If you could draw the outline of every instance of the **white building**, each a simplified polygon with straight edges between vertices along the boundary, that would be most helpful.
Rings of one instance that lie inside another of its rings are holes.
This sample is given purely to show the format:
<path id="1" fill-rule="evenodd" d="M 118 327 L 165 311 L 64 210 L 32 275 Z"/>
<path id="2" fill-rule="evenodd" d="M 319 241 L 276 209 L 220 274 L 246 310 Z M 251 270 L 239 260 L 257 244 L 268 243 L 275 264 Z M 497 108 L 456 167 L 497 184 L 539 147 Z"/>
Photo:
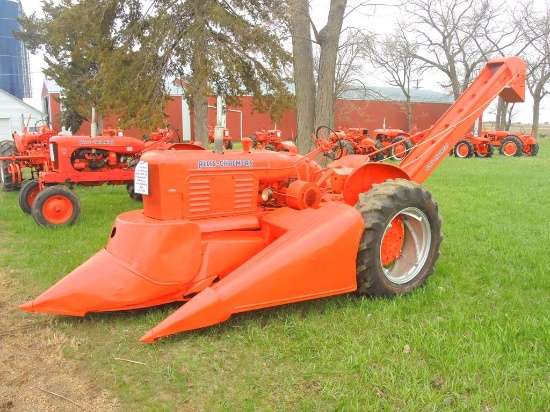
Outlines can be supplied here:
<path id="1" fill-rule="evenodd" d="M 42 112 L 19 99 L 4 90 L 0 89 L 0 140 L 12 140 L 12 132 L 16 131 L 20 133 L 23 131 L 24 126 L 28 125 L 28 130 L 34 130 L 35 125 L 41 126 L 45 124 L 46 115 Z"/>

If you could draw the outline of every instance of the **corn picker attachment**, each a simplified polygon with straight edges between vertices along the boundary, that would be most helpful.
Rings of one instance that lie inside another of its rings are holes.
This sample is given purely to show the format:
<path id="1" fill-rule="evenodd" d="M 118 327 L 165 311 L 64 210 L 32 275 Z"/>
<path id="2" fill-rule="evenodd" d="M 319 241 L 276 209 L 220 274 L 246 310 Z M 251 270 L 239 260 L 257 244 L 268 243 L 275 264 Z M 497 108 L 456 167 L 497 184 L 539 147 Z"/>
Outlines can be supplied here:
<path id="1" fill-rule="evenodd" d="M 126 212 L 116 218 L 107 246 L 37 298 L 21 306 L 23 310 L 78 316 L 91 312 L 126 310 L 177 301 L 187 301 L 178 310 L 143 336 L 141 341 L 150 342 L 168 335 L 217 324 L 236 313 L 354 291 L 361 295 L 389 297 L 406 293 L 424 284 L 433 271 L 442 238 L 438 205 L 422 184 L 481 113 L 499 93 L 510 101 L 523 101 L 525 65 L 518 57 L 491 60 L 470 87 L 438 122 L 428 130 L 399 166 L 369 161 L 368 156 L 354 155 L 337 158 L 325 167 L 320 167 L 319 156 L 334 153 L 334 145 L 342 144 L 333 130 L 322 127 L 317 130 L 314 150 L 306 156 L 288 152 L 250 151 L 251 138 L 243 138 L 243 150 L 218 153 L 202 150 L 158 150 L 145 153 L 136 167 L 135 190 L 143 195 L 143 210 Z"/>

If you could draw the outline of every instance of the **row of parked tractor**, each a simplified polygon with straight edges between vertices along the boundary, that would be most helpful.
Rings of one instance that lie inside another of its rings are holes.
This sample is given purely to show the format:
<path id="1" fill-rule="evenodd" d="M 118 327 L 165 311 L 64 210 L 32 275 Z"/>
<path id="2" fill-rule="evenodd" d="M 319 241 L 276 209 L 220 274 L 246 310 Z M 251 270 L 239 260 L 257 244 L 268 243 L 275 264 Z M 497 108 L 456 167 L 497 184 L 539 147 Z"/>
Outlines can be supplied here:
<path id="1" fill-rule="evenodd" d="M 368 156 L 371 161 L 380 161 L 388 158 L 394 160 L 401 161 L 413 147 L 420 142 L 428 130 L 418 131 L 415 126 L 411 131 L 407 132 L 400 129 L 387 128 L 375 129 L 372 138 L 367 128 L 342 128 L 336 131 L 330 136 L 334 140 L 339 140 L 339 144 L 334 149 L 333 158 L 340 157 L 344 155 L 360 154 Z M 450 152 L 459 158 L 482 157 L 491 157 L 496 149 L 502 156 L 515 157 L 523 155 L 536 156 L 539 150 L 539 145 L 535 137 L 531 134 L 513 134 L 507 131 L 487 130 L 481 132 L 479 136 L 475 136 L 470 132 L 460 139 Z M 296 152 L 296 146 L 290 141 L 283 140 L 280 130 L 262 130 L 250 136 L 254 148 L 264 148 L 268 150 Z M 228 149 L 232 146 L 223 145 Z"/>
<path id="2" fill-rule="evenodd" d="M 3 191 L 20 190 L 19 203 L 22 210 L 33 217 L 37 223 L 43 226 L 69 225 L 75 222 L 80 214 L 80 201 L 71 188 L 76 184 L 86 186 L 98 186 L 104 184 L 125 185 L 130 196 L 135 200 L 141 200 L 141 195 L 134 193 L 134 169 L 142 154 L 152 150 L 163 149 L 179 150 L 202 149 L 199 145 L 192 142 L 183 143 L 175 127 L 159 128 L 144 140 L 122 135 L 122 131 L 112 128 L 105 128 L 101 135 L 93 138 L 89 136 L 68 136 L 59 134 L 45 124 L 37 124 L 32 132 L 26 127 L 22 134 L 13 133 L 13 140 L 0 142 L 0 179 Z M 428 130 L 418 132 L 415 127 L 409 132 L 391 128 L 375 129 L 372 136 L 366 128 L 342 128 L 330 134 L 334 149 L 328 156 L 335 160 L 346 155 L 360 154 L 368 157 L 371 162 L 389 159 L 400 161 L 423 139 Z M 479 157 L 491 157 L 496 147 L 503 156 L 537 155 L 539 148 L 537 141 L 532 135 L 521 134 L 515 135 L 505 131 L 482 131 L 478 138 L 468 133 L 455 145 L 451 153 L 460 158 Z M 297 147 L 292 141 L 283 139 L 281 130 L 275 129 L 267 130 L 261 129 L 250 136 L 252 149 L 297 153 Z M 234 141 L 226 127 L 223 131 L 223 147 L 232 150 Z M 209 126 L 209 142 L 214 143 L 214 128 Z M 23 185 L 23 169 L 28 169 L 30 177 Z"/>

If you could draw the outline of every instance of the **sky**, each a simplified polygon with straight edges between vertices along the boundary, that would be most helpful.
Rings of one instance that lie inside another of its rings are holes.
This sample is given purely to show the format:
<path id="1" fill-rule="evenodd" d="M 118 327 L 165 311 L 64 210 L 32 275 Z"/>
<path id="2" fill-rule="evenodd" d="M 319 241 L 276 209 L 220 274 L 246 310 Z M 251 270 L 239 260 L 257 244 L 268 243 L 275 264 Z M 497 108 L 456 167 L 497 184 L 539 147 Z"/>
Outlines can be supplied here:
<path id="1" fill-rule="evenodd" d="M 376 8 L 357 10 L 347 18 L 343 24 L 360 28 L 365 28 L 366 25 L 369 30 L 378 33 L 388 33 L 392 31 L 392 26 L 391 22 L 395 20 L 396 12 L 396 7 L 378 6 Z M 32 92 L 33 98 L 23 100 L 41 111 L 41 103 L 40 99 L 44 77 L 42 73 L 42 69 L 44 65 L 43 56 L 40 55 L 36 56 L 30 55 L 30 65 Z M 311 12 L 312 18 L 318 29 L 322 28 L 326 23 L 328 15 L 328 5 L 331 0 L 311 0 Z M 526 102 L 515 106 L 520 110 L 513 120 L 530 123 L 532 119 L 532 98 L 528 92 L 526 92 Z M 42 15 L 41 4 L 42 2 L 38 0 L 20 0 L 26 15 L 29 15 L 35 12 L 40 16 Z M 436 76 L 424 76 L 421 83 L 421 87 L 431 90 L 437 91 L 441 91 L 436 82 L 429 79 L 436 79 Z M 386 85 L 382 75 L 378 78 L 369 78 L 366 84 L 378 86 L 382 86 Z M 550 121 L 550 115 L 545 115 L 547 102 L 543 100 L 541 107 L 541 122 Z M 353 0 L 348 0 L 348 6 L 358 2 Z M 542 0 L 535 0 L 535 2 L 542 2 Z M 492 116 L 486 115 L 486 119 Z"/>

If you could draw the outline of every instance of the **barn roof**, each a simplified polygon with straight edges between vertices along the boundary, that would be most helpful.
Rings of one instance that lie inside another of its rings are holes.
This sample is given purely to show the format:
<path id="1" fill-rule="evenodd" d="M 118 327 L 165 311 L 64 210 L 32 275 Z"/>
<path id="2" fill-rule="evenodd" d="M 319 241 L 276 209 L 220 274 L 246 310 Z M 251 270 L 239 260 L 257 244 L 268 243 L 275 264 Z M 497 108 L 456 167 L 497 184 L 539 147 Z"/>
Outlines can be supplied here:
<path id="1" fill-rule="evenodd" d="M 406 101 L 405 95 L 399 87 L 388 87 L 366 86 L 366 89 L 351 89 L 342 93 L 339 99 L 350 100 L 365 100 L 388 101 Z M 425 89 L 411 89 L 410 92 L 412 102 L 429 103 L 447 103 L 452 104 L 454 101 L 453 96 L 443 93 Z"/>

